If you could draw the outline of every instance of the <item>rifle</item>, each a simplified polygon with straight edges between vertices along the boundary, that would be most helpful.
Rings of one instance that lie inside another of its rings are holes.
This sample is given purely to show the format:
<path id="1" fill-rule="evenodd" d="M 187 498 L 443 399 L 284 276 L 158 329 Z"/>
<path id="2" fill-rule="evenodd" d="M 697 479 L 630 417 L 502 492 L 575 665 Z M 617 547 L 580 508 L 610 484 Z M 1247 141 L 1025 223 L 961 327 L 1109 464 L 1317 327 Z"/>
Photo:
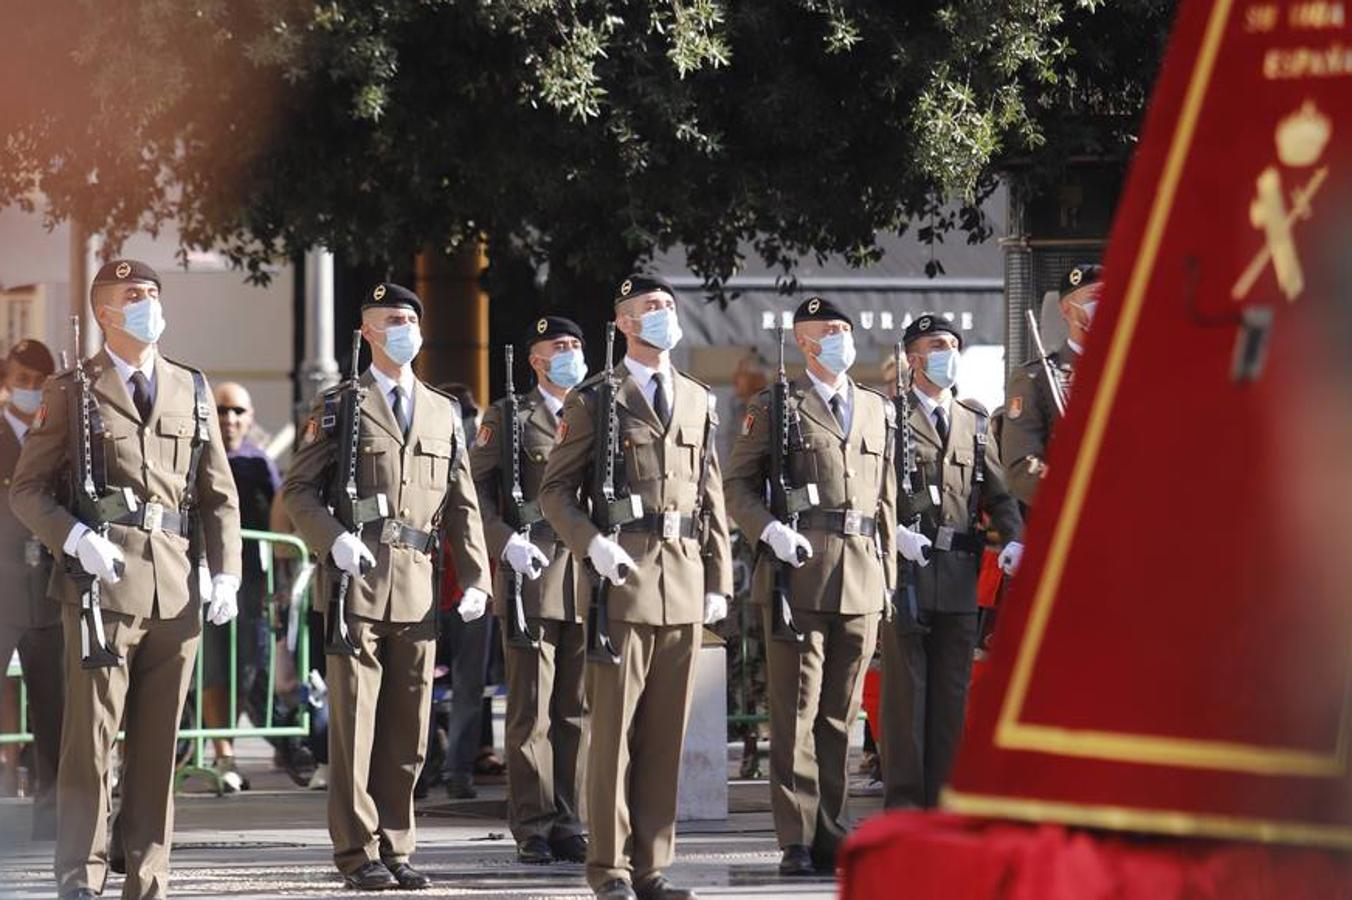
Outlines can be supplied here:
<path id="1" fill-rule="evenodd" d="M 135 494 L 127 487 L 109 490 L 106 485 L 106 472 L 101 465 L 96 472 L 94 453 L 94 434 L 103 432 L 102 418 L 92 392 L 92 385 L 87 368 L 81 357 L 80 325 L 79 316 L 71 316 L 74 350 L 75 399 L 71 407 L 71 431 L 78 436 L 78 446 L 72 462 L 73 507 L 76 517 L 99 536 L 107 538 L 110 528 L 110 522 L 136 510 L 139 504 Z M 101 610 L 101 583 L 98 577 L 84 569 L 77 556 L 67 556 L 64 561 L 66 572 L 75 584 L 80 594 L 81 668 L 89 669 L 118 667 L 123 661 L 107 642 Z M 120 578 L 126 565 L 119 561 L 114 564 L 115 572 Z"/>
<path id="2" fill-rule="evenodd" d="M 364 499 L 357 497 L 357 468 L 361 413 L 360 406 L 367 392 L 359 383 L 358 359 L 361 345 L 361 330 L 354 330 L 349 377 L 342 387 L 339 408 L 337 433 L 342 437 L 336 470 L 345 474 L 345 481 L 334 502 L 334 514 L 347 532 L 359 538 L 366 524 L 389 515 L 387 497 L 383 492 Z M 325 654 L 355 657 L 360 652 L 350 636 L 346 620 L 347 596 L 351 587 L 352 575 L 339 569 L 330 599 L 326 625 Z M 364 574 L 371 565 L 362 559 L 359 570 Z"/>
<path id="3" fill-rule="evenodd" d="M 770 512 L 780 521 L 796 530 L 799 512 L 816 506 L 819 502 L 817 486 L 814 482 L 799 486 L 793 483 L 788 459 L 791 448 L 791 437 L 800 427 L 796 410 L 791 410 L 789 404 L 789 386 L 784 363 L 784 328 L 782 322 L 775 327 L 778 344 L 778 363 L 776 380 L 772 388 L 772 400 L 770 413 L 771 448 L 769 477 L 770 487 Z M 802 642 L 806 636 L 795 624 L 789 599 L 790 564 L 774 558 L 774 579 L 771 600 L 772 605 L 771 639 L 783 641 Z M 799 546 L 797 556 L 800 564 L 806 560 L 808 554 Z"/>
<path id="4" fill-rule="evenodd" d="M 514 349 L 511 343 L 504 346 L 506 373 L 506 398 L 504 417 L 510 424 L 510 439 L 501 441 L 502 459 L 502 477 L 508 478 L 503 517 L 505 522 L 529 542 L 532 526 L 541 520 L 542 516 L 537 502 L 525 500 L 521 479 L 521 425 L 519 415 L 519 401 L 514 390 Z M 511 602 L 506 619 L 506 641 L 512 647 L 539 649 L 540 637 L 530 629 L 526 619 L 522 589 L 523 575 L 511 568 L 510 576 L 512 588 Z"/>
<path id="5" fill-rule="evenodd" d="M 1053 371 L 1042 340 L 1036 316 L 1030 308 L 1026 312 L 1026 316 L 1038 356 L 1050 389 L 1055 407 L 1059 416 L 1064 417 L 1066 409 L 1066 400 L 1062 392 L 1060 384 Z"/>
<path id="6" fill-rule="evenodd" d="M 894 402 L 901 438 L 901 452 L 896 462 L 899 468 L 899 481 L 904 507 L 910 515 L 902 524 L 914 531 L 920 530 L 922 514 L 932 501 L 923 491 L 917 492 L 915 483 L 918 470 L 914 440 L 909 421 L 911 392 L 914 378 L 913 371 L 903 380 L 904 346 L 900 341 L 895 344 L 896 373 Z M 916 580 L 918 564 L 903 558 L 901 564 L 900 594 L 910 615 L 910 621 L 914 622 L 918 615 L 918 602 Z"/>
<path id="7" fill-rule="evenodd" d="M 597 527 L 612 540 L 618 541 L 622 525 L 643 517 L 641 496 L 627 492 L 617 497 L 616 468 L 624 463 L 620 450 L 618 417 L 616 405 L 619 382 L 613 363 L 615 326 L 612 321 L 606 325 L 606 365 L 604 374 L 597 387 L 595 413 L 596 417 L 591 484 L 591 507 L 593 520 Z M 609 633 L 608 597 L 610 582 L 593 565 L 594 584 L 587 622 L 587 658 L 592 661 L 618 665 L 621 659 L 612 642 Z M 624 578 L 628 576 L 627 566 L 621 566 L 620 576 Z"/>

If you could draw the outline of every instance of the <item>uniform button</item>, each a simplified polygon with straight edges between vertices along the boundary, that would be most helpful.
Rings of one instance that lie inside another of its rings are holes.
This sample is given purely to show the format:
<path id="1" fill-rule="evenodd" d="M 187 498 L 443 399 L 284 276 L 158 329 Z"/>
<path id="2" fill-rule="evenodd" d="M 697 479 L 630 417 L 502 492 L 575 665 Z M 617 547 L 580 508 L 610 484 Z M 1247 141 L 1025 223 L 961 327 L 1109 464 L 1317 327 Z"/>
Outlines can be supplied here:
<path id="1" fill-rule="evenodd" d="M 846 477 L 849 478 L 854 477 L 856 471 L 852 468 L 846 469 Z"/>
<path id="2" fill-rule="evenodd" d="M 408 508 L 404 508 L 400 510 L 399 514 L 401 518 L 406 518 L 410 516 L 410 511 Z"/>
<path id="3" fill-rule="evenodd" d="M 401 483 L 407 485 L 410 481 L 409 477 L 405 475 L 401 478 Z"/>
<path id="4" fill-rule="evenodd" d="M 672 478 L 674 474 L 672 470 L 667 470 L 663 473 L 665 478 Z"/>

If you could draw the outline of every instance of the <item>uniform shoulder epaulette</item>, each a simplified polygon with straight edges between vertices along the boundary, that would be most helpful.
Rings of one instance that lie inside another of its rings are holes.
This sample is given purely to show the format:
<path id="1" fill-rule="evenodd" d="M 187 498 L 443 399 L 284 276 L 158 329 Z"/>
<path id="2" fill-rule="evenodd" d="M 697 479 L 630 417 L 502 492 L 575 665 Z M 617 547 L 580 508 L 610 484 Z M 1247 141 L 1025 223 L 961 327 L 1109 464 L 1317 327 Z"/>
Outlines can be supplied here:
<path id="1" fill-rule="evenodd" d="M 857 382 L 854 382 L 856 386 L 867 392 L 875 395 L 886 403 L 891 404 L 891 398 L 882 391 L 875 387 Z"/>
<path id="2" fill-rule="evenodd" d="M 694 377 L 680 370 L 675 370 L 685 379 L 707 390 L 711 390 L 709 385 Z"/>
<path id="3" fill-rule="evenodd" d="M 74 366 L 54 372 L 48 379 L 55 381 L 70 379 L 74 377 L 76 371 Z"/>
<path id="4" fill-rule="evenodd" d="M 446 391 L 435 386 L 424 382 L 424 386 L 432 393 L 447 400 L 452 404 L 453 408 L 458 414 L 460 410 L 460 404 L 456 397 Z"/>
<path id="5" fill-rule="evenodd" d="M 989 418 L 989 412 L 985 406 L 977 400 L 970 398 L 955 398 L 956 402 L 976 414 L 983 417 Z"/>
<path id="6" fill-rule="evenodd" d="M 606 373 L 603 371 L 593 375 L 581 382 L 571 390 L 576 393 L 585 393 L 594 390 L 601 382 L 604 378 Z"/>
<path id="7" fill-rule="evenodd" d="M 164 362 L 175 366 L 191 373 L 204 374 L 201 369 L 195 367 L 162 355 Z"/>

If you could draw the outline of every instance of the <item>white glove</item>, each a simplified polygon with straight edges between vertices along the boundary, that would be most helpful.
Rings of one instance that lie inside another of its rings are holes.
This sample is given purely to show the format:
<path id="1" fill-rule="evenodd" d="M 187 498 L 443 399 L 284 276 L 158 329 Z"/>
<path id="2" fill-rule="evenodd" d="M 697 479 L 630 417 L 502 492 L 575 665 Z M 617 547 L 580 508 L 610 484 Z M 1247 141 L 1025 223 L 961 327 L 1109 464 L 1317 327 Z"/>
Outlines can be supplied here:
<path id="1" fill-rule="evenodd" d="M 587 551 L 587 556 L 602 576 L 617 585 L 624 583 L 628 574 L 621 575 L 620 567 L 625 566 L 630 572 L 638 566 L 621 545 L 599 533 L 590 542 Z"/>
<path id="2" fill-rule="evenodd" d="M 209 605 L 206 614 L 207 619 L 211 624 L 219 626 L 226 624 L 236 617 L 238 612 L 237 593 L 239 586 L 239 580 L 230 574 L 217 574 L 212 579 Z"/>
<path id="3" fill-rule="evenodd" d="M 922 568 L 929 564 L 929 554 L 924 552 L 932 547 L 932 541 L 922 533 L 899 524 L 898 526 L 896 540 L 898 552 L 907 560 L 918 564 Z"/>
<path id="4" fill-rule="evenodd" d="M 1014 541 L 1005 545 L 998 558 L 999 567 L 1006 575 L 1013 576 L 1019 567 L 1024 549 L 1022 543 Z"/>
<path id="5" fill-rule="evenodd" d="M 330 554 L 335 565 L 344 572 L 355 578 L 360 578 L 362 574 L 361 564 L 364 560 L 369 566 L 374 567 L 376 561 L 374 556 L 362 541 L 351 533 L 345 532 L 338 536 L 331 547 Z"/>
<path id="6" fill-rule="evenodd" d="M 704 604 L 704 625 L 710 625 L 715 624 L 726 617 L 728 610 L 727 598 L 722 593 L 705 593 Z"/>
<path id="7" fill-rule="evenodd" d="M 760 536 L 760 540 L 768 544 L 779 560 L 796 568 L 805 564 L 798 559 L 797 548 L 804 548 L 806 558 L 810 558 L 813 554 L 810 542 L 798 532 L 781 522 L 774 520 L 767 524 Z"/>
<path id="8" fill-rule="evenodd" d="M 464 592 L 457 606 L 457 611 L 464 622 L 471 622 L 483 616 L 486 610 L 488 595 L 483 591 L 477 588 L 468 588 Z"/>
<path id="9" fill-rule="evenodd" d="M 519 533 L 513 533 L 509 538 L 503 552 L 502 557 L 514 571 L 531 580 L 538 579 L 550 562 L 549 558 L 535 545 Z"/>
<path id="10" fill-rule="evenodd" d="M 91 574 L 107 584 L 116 584 L 122 578 L 118 571 L 118 564 L 125 564 L 124 555 L 120 548 L 104 537 L 91 530 L 82 535 L 76 547 L 76 554 L 81 565 L 87 573 Z"/>

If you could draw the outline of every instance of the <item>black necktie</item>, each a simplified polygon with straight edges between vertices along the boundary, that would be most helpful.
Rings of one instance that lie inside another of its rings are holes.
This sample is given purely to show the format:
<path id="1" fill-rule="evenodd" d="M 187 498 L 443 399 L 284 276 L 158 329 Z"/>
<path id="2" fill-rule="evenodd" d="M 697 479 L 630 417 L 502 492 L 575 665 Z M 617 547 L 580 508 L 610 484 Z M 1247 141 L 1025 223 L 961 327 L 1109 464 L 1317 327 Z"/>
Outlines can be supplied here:
<path id="1" fill-rule="evenodd" d="M 671 412 L 664 388 L 664 379 L 659 375 L 654 375 L 655 386 L 653 404 L 654 411 L 664 427 L 669 424 Z"/>
<path id="2" fill-rule="evenodd" d="M 845 418 L 843 405 L 843 401 L 839 393 L 832 395 L 829 404 L 830 408 L 842 431 L 845 431 Z"/>
<path id="3" fill-rule="evenodd" d="M 397 385 L 392 391 L 393 400 L 391 405 L 392 411 L 404 437 L 407 437 L 410 425 L 403 400 L 403 388 Z"/>
<path id="4" fill-rule="evenodd" d="M 941 443 L 946 445 L 949 431 L 946 413 L 943 407 L 940 406 L 935 408 L 935 427 L 940 439 Z"/>
<path id="5" fill-rule="evenodd" d="M 132 400 L 143 423 L 147 422 L 150 416 L 152 403 L 150 395 L 148 380 L 144 374 L 139 370 L 132 373 L 130 380 L 132 384 Z"/>

